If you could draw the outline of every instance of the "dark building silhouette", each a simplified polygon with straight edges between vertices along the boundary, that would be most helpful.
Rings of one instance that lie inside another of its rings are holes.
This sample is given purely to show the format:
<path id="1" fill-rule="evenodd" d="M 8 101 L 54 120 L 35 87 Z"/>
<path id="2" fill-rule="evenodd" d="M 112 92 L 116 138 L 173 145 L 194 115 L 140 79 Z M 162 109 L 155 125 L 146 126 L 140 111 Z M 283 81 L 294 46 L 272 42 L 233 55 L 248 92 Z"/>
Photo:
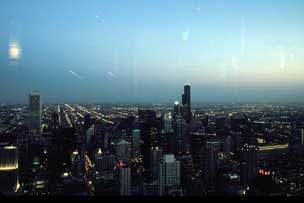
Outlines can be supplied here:
<path id="1" fill-rule="evenodd" d="M 139 109 L 138 116 L 139 114 L 139 120 L 141 136 L 141 140 L 143 141 L 141 148 L 142 153 L 144 158 L 144 166 L 145 168 L 149 173 L 150 169 L 150 148 L 155 147 L 159 146 L 159 142 L 160 140 L 159 135 L 162 128 L 162 120 L 157 118 L 156 117 L 156 112 L 151 110 L 143 110 Z"/>
<path id="2" fill-rule="evenodd" d="M 256 146 L 252 145 L 245 144 L 242 148 L 240 153 L 240 157 L 241 175 L 241 183 L 242 185 L 246 185 L 250 184 L 255 177 L 256 177 L 258 169 L 258 149 Z"/>
<path id="3" fill-rule="evenodd" d="M 184 89 L 184 95 L 183 93 L 182 98 L 183 112 L 184 118 L 188 124 L 189 122 L 190 124 L 192 116 L 191 113 L 191 88 L 190 84 L 185 84 Z"/>

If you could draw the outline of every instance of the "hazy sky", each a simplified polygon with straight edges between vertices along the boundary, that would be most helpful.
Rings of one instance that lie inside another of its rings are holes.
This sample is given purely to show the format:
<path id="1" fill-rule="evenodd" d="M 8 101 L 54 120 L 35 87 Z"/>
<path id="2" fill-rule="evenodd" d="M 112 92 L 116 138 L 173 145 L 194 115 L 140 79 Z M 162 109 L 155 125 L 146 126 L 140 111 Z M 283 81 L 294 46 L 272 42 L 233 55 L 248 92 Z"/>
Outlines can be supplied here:
<path id="1" fill-rule="evenodd" d="M 0 102 L 26 102 L 30 91 L 41 90 L 44 102 L 85 102 L 136 101 L 169 102 L 179 99 L 185 82 L 190 82 L 192 86 L 192 101 L 304 101 L 304 0 L 298 0 L 134 0 L 44 0 L 1 0 L 0 5 Z"/>

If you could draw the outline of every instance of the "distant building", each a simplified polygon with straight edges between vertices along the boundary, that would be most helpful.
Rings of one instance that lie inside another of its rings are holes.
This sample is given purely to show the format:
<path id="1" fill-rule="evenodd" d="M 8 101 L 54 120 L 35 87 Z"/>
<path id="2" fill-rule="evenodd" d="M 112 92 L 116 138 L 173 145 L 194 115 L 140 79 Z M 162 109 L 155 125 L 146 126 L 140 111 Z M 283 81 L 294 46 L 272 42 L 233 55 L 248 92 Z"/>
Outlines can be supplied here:
<path id="1" fill-rule="evenodd" d="M 164 118 L 164 129 L 165 133 L 171 132 L 172 130 L 172 117 L 171 113 L 165 113 Z"/>
<path id="2" fill-rule="evenodd" d="M 134 158 L 138 158 L 140 155 L 140 130 L 138 129 L 136 129 L 132 131 L 132 157 Z"/>
<path id="3" fill-rule="evenodd" d="M 171 155 L 172 154 L 168 155 L 164 155 L 159 164 L 158 179 L 158 193 L 161 197 L 163 195 L 168 195 L 170 188 L 179 188 L 180 186 L 180 162 L 176 160 L 173 154 Z"/>
<path id="4" fill-rule="evenodd" d="M 4 194 L 8 194 L 9 195 L 14 193 L 18 190 L 19 186 L 18 171 L 18 149 L 14 146 L 7 146 L 3 145 L 1 146 L 0 147 L 0 192 Z"/>
<path id="5" fill-rule="evenodd" d="M 185 84 L 184 89 L 184 94 L 182 96 L 182 105 L 186 107 L 183 113 L 184 117 L 184 118 L 188 124 L 189 122 L 190 124 L 192 116 L 191 111 L 191 88 L 190 84 Z"/>
<path id="6" fill-rule="evenodd" d="M 187 149 L 186 129 L 186 123 L 184 119 L 180 116 L 178 115 L 177 114 L 176 119 L 174 126 L 174 132 L 176 139 L 176 144 L 175 150 L 176 154 L 179 154 L 186 151 Z"/>
<path id="7" fill-rule="evenodd" d="M 30 138 L 31 142 L 38 142 L 40 141 L 41 131 L 41 117 L 42 107 L 41 96 L 39 92 L 31 92 L 29 96 L 29 126 Z"/>

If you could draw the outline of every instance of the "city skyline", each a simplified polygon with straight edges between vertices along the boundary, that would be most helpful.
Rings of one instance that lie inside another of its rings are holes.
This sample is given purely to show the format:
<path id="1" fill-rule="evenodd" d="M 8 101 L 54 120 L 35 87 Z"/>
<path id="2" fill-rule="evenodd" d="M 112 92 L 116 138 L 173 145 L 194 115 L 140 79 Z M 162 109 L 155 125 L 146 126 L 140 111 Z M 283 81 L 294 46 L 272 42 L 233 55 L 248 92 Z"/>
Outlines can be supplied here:
<path id="1" fill-rule="evenodd" d="M 40 90 L 44 101 L 51 103 L 70 102 L 171 102 L 179 99 L 181 91 L 179 87 L 189 81 L 192 86 L 192 94 L 193 102 L 303 102 L 304 73 L 303 26 L 304 1 L 262 1 L 246 2 L 234 0 L 228 3 L 224 1 L 182 1 L 177 3 L 173 1 L 113 1 L 109 2 L 91 1 L 48 1 L 43 3 L 33 0 L 22 2 L 12 1 L 2 1 L 0 9 L 0 77 L 0 103 L 26 103 L 26 95 L 33 90 Z"/>

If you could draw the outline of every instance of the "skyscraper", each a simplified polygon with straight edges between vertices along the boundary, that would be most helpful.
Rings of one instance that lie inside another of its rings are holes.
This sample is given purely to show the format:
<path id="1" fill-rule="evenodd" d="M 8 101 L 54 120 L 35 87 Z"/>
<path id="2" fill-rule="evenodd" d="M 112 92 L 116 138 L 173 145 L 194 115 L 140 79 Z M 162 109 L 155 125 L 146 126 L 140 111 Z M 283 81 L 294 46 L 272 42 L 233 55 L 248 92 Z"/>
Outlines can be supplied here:
<path id="1" fill-rule="evenodd" d="M 167 195 L 169 190 L 173 188 L 179 188 L 180 186 L 180 162 L 176 160 L 173 154 L 167 154 L 169 155 L 164 155 L 162 159 L 160 161 L 158 171 L 158 193 L 160 196 L 165 195 Z"/>
<path id="2" fill-rule="evenodd" d="M 140 130 L 138 129 L 134 129 L 132 132 L 132 157 L 135 158 L 139 157 L 140 153 Z"/>
<path id="3" fill-rule="evenodd" d="M 86 146 L 87 146 L 91 143 L 91 139 L 93 135 L 94 137 L 95 129 L 95 125 L 93 124 L 92 126 L 91 124 L 91 128 L 90 126 L 88 130 L 87 128 L 86 135 Z"/>
<path id="4" fill-rule="evenodd" d="M 205 147 L 203 148 L 202 153 L 202 159 L 203 179 L 206 191 L 213 191 L 215 188 L 216 179 L 217 161 L 217 150 L 215 145 L 211 142 L 207 142 Z"/>
<path id="5" fill-rule="evenodd" d="M 131 143 L 130 143 L 123 139 L 121 139 L 117 144 L 116 142 L 116 146 L 115 148 L 116 152 L 116 156 L 117 162 L 122 162 L 120 161 L 127 163 L 130 161 L 131 155 Z"/>
<path id="6" fill-rule="evenodd" d="M 184 89 L 184 94 L 182 96 L 182 103 L 184 110 L 183 114 L 185 119 L 187 123 L 190 123 L 191 121 L 192 116 L 191 113 L 191 87 L 189 83 L 187 84 L 185 84 Z"/>
<path id="7" fill-rule="evenodd" d="M 130 196 L 131 194 L 131 168 L 126 164 L 122 162 L 119 162 L 116 167 L 116 171 L 115 175 L 116 183 L 117 190 L 120 196 Z"/>
<path id="8" fill-rule="evenodd" d="M 94 159 L 95 168 L 98 175 L 98 177 L 109 178 L 113 178 L 113 171 L 115 164 L 115 156 L 112 154 L 105 154 L 99 149 L 96 153 Z"/>
<path id="9" fill-rule="evenodd" d="M 165 133 L 171 132 L 172 130 L 172 118 L 171 113 L 165 113 L 164 118 L 164 129 Z"/>
<path id="10" fill-rule="evenodd" d="M 3 193 L 9 194 L 13 194 L 19 187 L 18 172 L 18 151 L 16 147 L 14 146 L 8 146 L 2 145 L 4 146 L 0 146 L 0 191 Z"/>
<path id="11" fill-rule="evenodd" d="M 161 158 L 162 158 L 163 150 L 157 147 L 152 147 L 154 148 L 151 148 L 150 160 L 151 172 L 152 180 L 157 180 L 158 176 L 158 165 Z"/>
<path id="12" fill-rule="evenodd" d="M 179 115 L 177 115 L 176 118 L 174 125 L 174 129 L 175 139 L 175 153 L 178 154 L 179 154 L 186 151 L 187 149 L 186 131 L 186 123 L 184 119 Z"/>
<path id="13" fill-rule="evenodd" d="M 161 121 L 159 124 L 159 120 L 156 117 L 156 112 L 151 110 L 143 110 L 139 109 L 139 113 L 138 111 L 140 125 L 141 139 L 143 142 L 141 146 L 142 155 L 144 156 L 144 168 L 145 168 L 147 172 L 150 168 L 150 151 L 151 147 L 159 146 L 159 132 L 161 128 L 160 127 Z"/>
<path id="14" fill-rule="evenodd" d="M 241 183 L 242 185 L 246 185 L 250 184 L 255 177 L 256 177 L 258 169 L 258 149 L 256 146 L 252 145 L 245 144 L 241 149 Z"/>
<path id="15" fill-rule="evenodd" d="M 38 142 L 40 141 L 41 131 L 41 114 L 42 108 L 41 97 L 39 92 L 31 92 L 29 96 L 29 115 L 30 113 L 29 123 L 30 141 L 33 142 Z"/>

